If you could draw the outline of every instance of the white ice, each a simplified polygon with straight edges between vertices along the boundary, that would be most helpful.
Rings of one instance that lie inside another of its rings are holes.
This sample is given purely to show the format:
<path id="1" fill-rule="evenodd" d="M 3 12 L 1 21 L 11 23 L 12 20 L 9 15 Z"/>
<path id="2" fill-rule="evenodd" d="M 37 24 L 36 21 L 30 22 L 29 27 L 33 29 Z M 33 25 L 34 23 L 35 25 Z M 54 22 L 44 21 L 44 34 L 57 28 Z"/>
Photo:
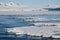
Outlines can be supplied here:
<path id="1" fill-rule="evenodd" d="M 55 35 L 55 34 L 59 34 L 60 33 L 59 29 L 60 31 L 60 27 L 55 26 L 43 27 L 38 27 L 33 26 L 29 27 L 19 27 L 11 28 L 7 28 L 7 32 L 12 33 L 10 32 L 15 33 L 16 33 L 16 35 L 20 34 L 18 35 L 23 34 L 25 34 L 33 36 L 39 36 L 43 35 L 43 37 L 48 37 L 52 36 L 54 38 L 60 37 L 59 35 Z M 12 30 L 11 31 L 11 29 L 12 29 Z"/>

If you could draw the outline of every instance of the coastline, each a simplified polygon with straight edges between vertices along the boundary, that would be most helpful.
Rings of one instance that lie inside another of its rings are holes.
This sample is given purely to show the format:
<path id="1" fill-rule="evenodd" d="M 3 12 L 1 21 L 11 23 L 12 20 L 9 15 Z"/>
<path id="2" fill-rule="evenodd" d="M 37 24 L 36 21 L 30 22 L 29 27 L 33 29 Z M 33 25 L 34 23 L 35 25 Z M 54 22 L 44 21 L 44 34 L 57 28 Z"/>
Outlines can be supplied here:
<path id="1" fill-rule="evenodd" d="M 0 15 L 20 15 L 18 14 L 22 15 L 29 14 L 33 15 L 42 14 L 60 14 L 60 11 L 40 11 L 36 12 L 30 11 L 22 11 L 24 12 L 18 11 L 0 11 Z"/>

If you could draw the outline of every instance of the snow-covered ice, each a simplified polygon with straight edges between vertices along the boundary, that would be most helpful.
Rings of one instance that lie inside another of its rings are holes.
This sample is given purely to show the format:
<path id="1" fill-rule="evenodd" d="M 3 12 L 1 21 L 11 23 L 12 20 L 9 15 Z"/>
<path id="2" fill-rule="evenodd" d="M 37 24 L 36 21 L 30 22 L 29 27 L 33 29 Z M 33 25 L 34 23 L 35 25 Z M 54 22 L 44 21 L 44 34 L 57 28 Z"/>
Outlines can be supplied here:
<path id="1" fill-rule="evenodd" d="M 55 35 L 55 34 L 59 34 L 60 33 L 59 29 L 60 31 L 60 27 L 55 26 L 43 27 L 38 27 L 33 26 L 29 27 L 19 27 L 11 28 L 7 28 L 7 32 L 12 33 L 10 32 L 15 33 L 16 33 L 16 35 L 20 34 L 19 35 L 21 34 L 25 34 L 33 36 L 39 36 L 43 35 L 43 37 L 51 37 L 51 35 L 54 39 L 55 38 L 59 37 L 58 38 L 60 37 L 59 35 Z M 12 29 L 12 30 L 11 31 L 11 29 Z M 56 37 L 56 36 L 57 36 L 58 37 Z"/>

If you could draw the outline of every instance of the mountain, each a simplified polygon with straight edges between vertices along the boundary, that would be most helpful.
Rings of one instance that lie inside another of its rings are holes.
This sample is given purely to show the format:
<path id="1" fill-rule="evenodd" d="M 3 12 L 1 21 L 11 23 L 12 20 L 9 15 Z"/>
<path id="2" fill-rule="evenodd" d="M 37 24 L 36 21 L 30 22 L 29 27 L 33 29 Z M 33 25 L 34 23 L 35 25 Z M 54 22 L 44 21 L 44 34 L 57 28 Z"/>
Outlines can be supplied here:
<path id="1" fill-rule="evenodd" d="M 13 3 L 14 2 L 4 3 L 0 2 L 0 11 L 22 11 L 20 12 L 27 11 L 35 11 L 39 9 L 37 8 L 35 8 L 24 5 Z"/>
<path id="2" fill-rule="evenodd" d="M 53 5 L 49 5 L 45 8 L 43 8 L 49 11 L 60 11 L 60 4 L 57 4 Z"/>
<path id="3" fill-rule="evenodd" d="M 7 3 L 4 3 L 0 2 L 0 7 L 28 7 L 23 5 L 22 5 L 11 2 Z"/>
<path id="4" fill-rule="evenodd" d="M 9 11 L 14 12 L 14 11 L 17 12 L 15 11 L 20 12 L 34 12 L 47 11 L 60 11 L 60 4 L 50 5 L 47 6 L 43 8 L 31 7 L 24 5 L 13 3 L 14 2 L 4 3 L 0 2 L 0 11 L 7 11 L 11 12 Z"/>

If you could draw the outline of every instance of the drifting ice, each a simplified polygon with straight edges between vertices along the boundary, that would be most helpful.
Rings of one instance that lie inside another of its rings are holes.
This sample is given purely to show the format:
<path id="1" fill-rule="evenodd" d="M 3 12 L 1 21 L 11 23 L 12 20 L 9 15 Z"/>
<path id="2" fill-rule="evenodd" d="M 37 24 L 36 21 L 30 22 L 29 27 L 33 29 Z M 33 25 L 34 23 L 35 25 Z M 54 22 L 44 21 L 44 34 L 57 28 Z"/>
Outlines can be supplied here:
<path id="1" fill-rule="evenodd" d="M 35 27 L 31 26 L 33 27 L 19 27 L 11 28 L 7 28 L 7 32 L 12 33 L 16 33 L 16 35 L 27 34 L 28 35 L 35 36 L 39 36 L 43 35 L 43 37 L 51 37 L 56 38 L 60 38 L 60 34 L 59 36 L 60 30 L 59 32 L 60 28 L 60 27 L 53 26 L 45 27 L 37 27 L 33 26 Z M 11 31 L 11 29 L 12 29 L 12 30 Z"/>

